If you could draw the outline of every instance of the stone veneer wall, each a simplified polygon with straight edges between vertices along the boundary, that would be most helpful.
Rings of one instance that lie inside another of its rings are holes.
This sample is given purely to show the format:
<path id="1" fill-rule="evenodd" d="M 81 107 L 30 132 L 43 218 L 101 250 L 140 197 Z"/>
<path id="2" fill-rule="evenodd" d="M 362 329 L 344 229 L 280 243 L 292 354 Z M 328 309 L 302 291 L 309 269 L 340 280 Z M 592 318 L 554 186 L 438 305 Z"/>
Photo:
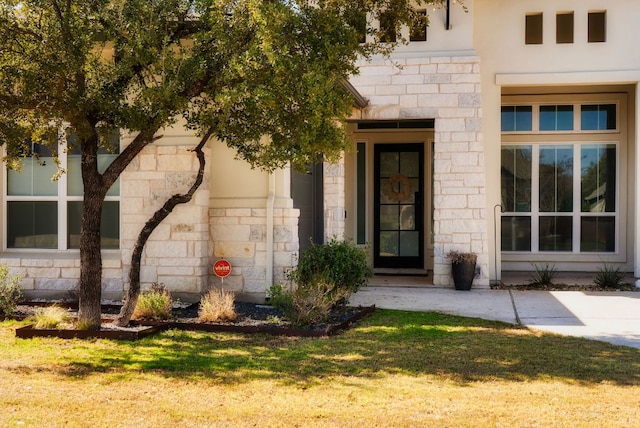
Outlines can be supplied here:
<path id="1" fill-rule="evenodd" d="M 434 186 L 434 285 L 452 285 L 450 263 L 446 258 L 446 253 L 451 249 L 477 252 L 480 277 L 475 280 L 475 285 L 488 286 L 488 250 L 484 148 L 482 136 L 482 113 L 479 57 L 473 55 L 465 56 L 440 56 L 413 58 L 394 58 L 394 64 L 387 60 L 381 59 L 361 63 L 360 74 L 352 78 L 351 82 L 370 103 L 355 119 L 384 120 L 435 119 Z M 332 199 L 325 197 L 326 211 L 330 212 L 334 207 L 329 204 Z"/>
<path id="2" fill-rule="evenodd" d="M 149 146 L 129 166 L 121 177 L 121 231 L 121 251 L 103 251 L 103 297 L 120 299 L 127 286 L 131 252 L 140 231 L 145 223 L 156 210 L 163 205 L 167 198 L 176 193 L 185 193 L 193 183 L 198 166 L 197 158 L 190 150 L 192 146 Z M 209 184 L 205 173 L 205 180 L 190 203 L 178 206 L 153 233 L 146 245 L 142 261 L 141 279 L 143 287 L 155 282 L 161 283 L 178 293 L 200 293 L 207 285 L 210 266 L 208 252 L 209 239 L 208 222 Z M 5 254 L 0 260 L 0 264 L 7 264 L 12 275 L 17 274 L 23 276 L 22 285 L 28 294 L 46 297 L 64 297 L 76 288 L 80 274 L 79 254 L 75 251 L 63 252 L 52 252 L 34 251 Z"/>
<path id="3" fill-rule="evenodd" d="M 165 219 L 151 235 L 145 247 L 141 268 L 141 281 L 143 286 L 148 286 L 155 282 L 163 284 L 175 293 L 199 293 L 207 287 L 209 270 L 208 243 L 209 180 L 206 171 L 203 182 L 189 203 L 180 205 Z M 121 185 L 121 244 L 123 269 L 122 278 L 127 283 L 131 252 L 138 235 L 144 224 L 156 210 L 162 206 L 168 198 L 177 193 L 186 193 L 194 182 L 199 165 L 196 155 L 191 150 L 194 145 L 148 146 L 131 164 L 122 176 Z M 210 152 L 205 148 L 205 157 Z"/>
<path id="4" fill-rule="evenodd" d="M 214 275 L 210 275 L 209 286 L 216 287 L 223 285 L 225 289 L 245 294 L 263 295 L 271 285 L 267 276 L 268 249 L 267 238 L 267 210 L 263 208 L 212 208 L 209 213 L 210 219 L 211 258 L 212 262 L 220 258 L 228 259 L 232 267 L 232 273 L 222 281 Z M 273 283 L 286 283 L 286 273 L 297 263 L 296 256 L 299 249 L 298 238 L 298 227 L 299 210 L 291 208 L 273 208 Z"/>

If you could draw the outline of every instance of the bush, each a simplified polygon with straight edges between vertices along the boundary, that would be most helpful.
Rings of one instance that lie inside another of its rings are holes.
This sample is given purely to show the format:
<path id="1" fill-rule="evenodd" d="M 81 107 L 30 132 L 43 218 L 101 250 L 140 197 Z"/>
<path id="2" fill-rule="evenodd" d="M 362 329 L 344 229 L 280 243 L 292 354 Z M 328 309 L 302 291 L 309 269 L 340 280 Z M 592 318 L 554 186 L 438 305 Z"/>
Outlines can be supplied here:
<path id="1" fill-rule="evenodd" d="M 530 285 L 535 286 L 548 286 L 553 284 L 553 280 L 557 274 L 557 270 L 555 265 L 546 264 L 543 266 L 539 266 L 536 264 L 532 264 L 535 272 L 531 278 Z"/>
<path id="2" fill-rule="evenodd" d="M 13 276 L 9 276 L 8 268 L 5 264 L 0 267 L 0 316 L 4 316 L 12 314 L 16 309 L 18 302 L 24 295 L 23 290 L 20 284 L 22 278 L 18 275 Z"/>
<path id="3" fill-rule="evenodd" d="M 623 269 L 619 266 L 615 266 L 607 264 L 604 264 L 602 268 L 598 268 L 598 273 L 594 281 L 595 285 L 600 287 L 605 288 L 617 289 L 625 285 L 625 279 L 626 273 L 621 270 Z"/>
<path id="4" fill-rule="evenodd" d="M 289 272 L 289 278 L 295 283 L 291 290 L 281 285 L 274 285 L 269 289 L 270 303 L 281 309 L 289 321 L 296 325 L 307 325 L 320 323 L 327 320 L 332 310 L 337 306 L 346 304 L 350 296 L 366 283 L 368 278 L 372 275 L 372 270 L 367 264 L 367 253 L 365 249 L 358 248 L 350 241 L 339 241 L 334 238 L 329 243 L 322 245 L 312 243 L 311 247 L 303 253 L 297 268 Z"/>
<path id="5" fill-rule="evenodd" d="M 339 241 L 333 237 L 327 244 L 318 244 L 312 243 L 310 248 L 303 253 L 296 269 L 289 273 L 289 278 L 295 282 L 299 287 L 317 281 L 331 285 L 329 293 L 338 293 L 343 294 L 343 290 L 349 291 L 347 297 L 358 290 L 360 286 L 364 286 L 373 273 L 367 262 L 367 253 L 366 249 L 356 247 L 351 240 Z"/>
<path id="6" fill-rule="evenodd" d="M 305 326 L 322 323 L 328 321 L 332 311 L 337 305 L 347 301 L 349 297 L 352 293 L 346 288 L 339 287 L 335 284 L 328 281 L 322 277 L 311 278 L 310 282 L 296 286 L 291 290 L 287 290 L 281 285 L 272 286 L 270 290 L 270 302 L 276 307 L 280 308 L 283 312 L 284 316 L 293 324 L 299 326 Z"/>
<path id="7" fill-rule="evenodd" d="M 237 318 L 237 314 L 235 310 L 235 297 L 234 293 L 223 289 L 213 289 L 201 298 L 199 312 L 199 321 L 204 322 L 233 321 Z"/>
<path id="8" fill-rule="evenodd" d="M 161 284 L 154 283 L 150 290 L 143 291 L 139 296 L 132 318 L 137 319 L 166 320 L 171 318 L 173 305 L 172 297 L 169 291 Z"/>
<path id="9" fill-rule="evenodd" d="M 71 323 L 71 317 L 67 309 L 54 305 L 37 309 L 35 314 L 28 319 L 34 323 L 34 328 L 39 329 L 52 329 L 61 328 Z"/>

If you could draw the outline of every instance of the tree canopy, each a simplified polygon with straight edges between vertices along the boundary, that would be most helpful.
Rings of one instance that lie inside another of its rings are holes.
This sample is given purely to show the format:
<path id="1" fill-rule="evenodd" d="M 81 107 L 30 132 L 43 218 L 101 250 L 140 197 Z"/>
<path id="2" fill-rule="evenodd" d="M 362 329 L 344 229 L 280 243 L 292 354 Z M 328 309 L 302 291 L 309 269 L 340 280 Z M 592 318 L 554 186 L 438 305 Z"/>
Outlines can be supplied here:
<path id="1" fill-rule="evenodd" d="M 412 9 L 404 0 L 388 1 L 341 0 L 326 1 L 258 0 L 110 0 L 85 1 L 65 0 L 32 1 L 4 1 L 0 16 L 0 136 L 8 147 L 7 156 L 19 155 L 22 151 L 10 149 L 24 143 L 26 137 L 42 137 L 53 125 L 71 128 L 80 135 L 95 133 L 97 125 L 148 134 L 169 125 L 182 115 L 195 130 L 211 129 L 214 135 L 238 150 L 238 154 L 255 166 L 278 167 L 289 161 L 302 165 L 319 153 L 334 156 L 345 143 L 342 128 L 336 120 L 350 115 L 351 101 L 340 84 L 356 72 L 355 59 L 383 50 L 386 45 L 359 42 L 363 30 L 375 36 L 377 29 L 364 27 L 365 14 L 393 13 L 397 25 L 412 18 Z M 267 145 L 263 136 L 271 137 Z"/>
<path id="2" fill-rule="evenodd" d="M 367 23 L 375 22 L 384 14 L 393 32 L 417 17 L 413 6 L 443 2 L 438 0 L 149 0 L 4 0 L 0 6 L 0 143 L 4 144 L 8 166 L 29 152 L 27 145 L 34 141 L 49 146 L 54 152 L 64 146 L 81 150 L 84 193 L 81 240 L 80 317 L 84 317 L 83 304 L 100 302 L 100 211 L 105 194 L 136 155 L 162 134 L 163 129 L 183 119 L 196 134 L 210 135 L 226 143 L 253 166 L 274 169 L 290 162 L 298 166 L 320 159 L 334 160 L 347 145 L 341 120 L 351 115 L 352 100 L 341 84 L 357 71 L 357 59 L 390 50 L 391 45 L 379 43 L 381 31 Z M 97 150 L 109 147 L 108 133 L 117 128 L 135 136 L 102 173 L 97 167 Z M 362 43 L 362 35 L 369 34 L 369 43 Z M 92 313 L 90 325 L 96 323 L 96 314 Z"/>

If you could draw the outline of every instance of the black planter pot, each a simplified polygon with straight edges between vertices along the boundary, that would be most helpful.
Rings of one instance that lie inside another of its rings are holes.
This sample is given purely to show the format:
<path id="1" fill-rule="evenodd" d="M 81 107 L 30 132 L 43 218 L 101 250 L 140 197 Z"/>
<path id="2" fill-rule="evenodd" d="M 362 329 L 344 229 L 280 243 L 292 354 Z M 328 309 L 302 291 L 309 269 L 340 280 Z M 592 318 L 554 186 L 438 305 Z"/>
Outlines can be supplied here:
<path id="1" fill-rule="evenodd" d="M 473 280 L 475 276 L 476 265 L 476 261 L 464 260 L 465 261 L 452 262 L 452 274 L 456 290 L 471 290 Z"/>

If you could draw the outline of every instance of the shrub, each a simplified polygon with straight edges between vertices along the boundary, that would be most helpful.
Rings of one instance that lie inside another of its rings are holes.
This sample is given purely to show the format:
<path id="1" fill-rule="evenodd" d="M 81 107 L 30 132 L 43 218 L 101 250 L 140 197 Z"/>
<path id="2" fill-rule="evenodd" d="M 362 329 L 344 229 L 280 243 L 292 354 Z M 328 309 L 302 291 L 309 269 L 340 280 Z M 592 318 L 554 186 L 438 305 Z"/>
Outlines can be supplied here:
<path id="1" fill-rule="evenodd" d="M 13 276 L 9 276 L 8 268 L 5 264 L 0 267 L 0 316 L 4 316 L 12 314 L 16 309 L 18 302 L 24 295 L 23 290 L 20 284 L 22 278 L 18 275 Z"/>
<path id="2" fill-rule="evenodd" d="M 203 322 L 234 321 L 237 317 L 234 303 L 235 299 L 235 296 L 233 292 L 222 289 L 213 289 L 201 298 L 199 312 L 199 320 Z"/>
<path id="3" fill-rule="evenodd" d="M 532 264 L 535 272 L 531 277 L 530 285 L 535 286 L 545 286 L 552 285 L 557 272 L 555 265 L 546 264 L 543 266 L 539 266 L 536 264 Z"/>
<path id="4" fill-rule="evenodd" d="M 292 292 L 283 285 L 281 284 L 275 284 L 270 287 L 268 294 L 268 301 L 272 306 L 283 309 L 291 307 L 292 303 Z"/>
<path id="5" fill-rule="evenodd" d="M 627 274 L 621 270 L 623 269 L 619 266 L 615 266 L 611 265 L 605 263 L 602 268 L 598 268 L 598 273 L 594 281 L 595 285 L 604 288 L 609 288 L 616 289 L 626 285 L 624 280 L 626 275 Z"/>
<path id="6" fill-rule="evenodd" d="M 166 320 L 171 318 L 173 304 L 170 292 L 161 284 L 153 283 L 151 289 L 142 292 L 139 297 L 132 317 L 134 319 Z"/>
<path id="7" fill-rule="evenodd" d="M 291 271 L 288 276 L 294 283 L 293 289 L 287 289 L 282 285 L 275 285 L 270 288 L 269 293 L 271 304 L 281 309 L 288 320 L 296 325 L 307 325 L 319 323 L 327 320 L 332 310 L 337 306 L 346 304 L 350 296 L 366 283 L 373 272 L 367 263 L 367 251 L 354 245 L 352 241 L 339 241 L 333 237 L 326 245 L 312 243 L 310 248 L 303 253 L 296 268 Z"/>
<path id="8" fill-rule="evenodd" d="M 34 328 L 39 329 L 54 329 L 63 327 L 71 322 L 71 317 L 67 309 L 54 305 L 37 309 L 35 314 L 28 319 L 34 323 Z"/>
<path id="9" fill-rule="evenodd" d="M 295 286 L 292 290 L 288 290 L 280 285 L 271 287 L 270 291 L 271 299 L 271 303 L 282 310 L 286 318 L 293 324 L 299 326 L 304 326 L 322 323 L 328 321 L 332 311 L 337 305 L 347 301 L 349 297 L 352 293 L 348 288 L 340 287 L 321 276 L 312 278 L 306 283 Z"/>
<path id="10" fill-rule="evenodd" d="M 367 253 L 366 249 L 356 247 L 351 240 L 339 241 L 333 237 L 327 244 L 312 244 L 302 255 L 296 269 L 289 273 L 289 278 L 299 286 L 303 286 L 313 281 L 318 281 L 331 285 L 329 293 L 338 293 L 343 294 L 343 289 L 349 291 L 347 297 L 358 290 L 360 286 L 365 285 L 368 279 L 373 273 L 367 262 Z"/>

